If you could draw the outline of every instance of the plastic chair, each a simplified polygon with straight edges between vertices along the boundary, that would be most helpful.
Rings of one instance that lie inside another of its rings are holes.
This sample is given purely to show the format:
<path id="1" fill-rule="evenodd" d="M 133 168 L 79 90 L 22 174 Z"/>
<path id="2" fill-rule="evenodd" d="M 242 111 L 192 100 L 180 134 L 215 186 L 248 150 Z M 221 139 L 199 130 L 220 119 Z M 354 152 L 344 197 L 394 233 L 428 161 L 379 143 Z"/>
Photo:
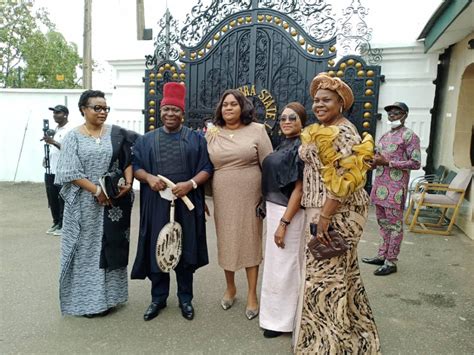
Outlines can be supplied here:
<path id="1" fill-rule="evenodd" d="M 409 206 L 405 216 L 405 222 L 409 227 L 409 231 L 417 233 L 432 234 L 449 235 L 453 226 L 459 210 L 464 198 L 466 190 L 472 179 L 472 169 L 461 169 L 449 185 L 436 183 L 422 183 L 420 186 L 420 192 L 413 193 L 411 197 Z M 441 215 L 436 223 L 428 223 L 419 221 L 421 209 L 426 207 L 434 207 L 442 210 Z M 454 210 L 446 230 L 442 229 L 445 219 L 446 214 L 450 209 Z M 415 209 L 414 215 L 411 221 L 408 221 L 413 209 Z M 445 192 L 445 195 L 438 193 L 428 193 L 428 191 L 441 192 Z M 431 226 L 438 229 L 430 229 Z M 421 225 L 421 229 L 416 227 Z"/>

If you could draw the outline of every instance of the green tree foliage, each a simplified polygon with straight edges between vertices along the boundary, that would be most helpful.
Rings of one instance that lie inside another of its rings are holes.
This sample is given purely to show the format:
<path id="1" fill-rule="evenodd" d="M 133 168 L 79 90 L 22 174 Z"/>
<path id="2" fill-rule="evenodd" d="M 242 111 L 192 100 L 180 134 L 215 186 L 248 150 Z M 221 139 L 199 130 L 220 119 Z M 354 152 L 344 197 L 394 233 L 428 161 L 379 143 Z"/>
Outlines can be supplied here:
<path id="1" fill-rule="evenodd" d="M 76 87 L 76 67 L 81 63 L 81 59 L 77 53 L 77 48 L 75 44 L 68 44 L 60 33 L 50 31 L 45 34 L 37 32 L 29 38 L 23 47 L 23 58 L 27 65 L 24 71 L 23 87 L 46 88 L 72 88 Z M 58 80 L 58 76 L 62 76 L 62 80 Z"/>
<path id="2" fill-rule="evenodd" d="M 76 69 L 82 62 L 77 52 L 77 46 L 72 43 L 68 43 L 60 33 L 55 31 L 55 25 L 49 20 L 47 11 L 41 9 L 33 13 L 32 8 L 33 1 L 17 0 L 0 0 L 0 63 L 1 67 L 0 78 L 0 87 L 47 88 L 71 88 L 78 87 Z"/>

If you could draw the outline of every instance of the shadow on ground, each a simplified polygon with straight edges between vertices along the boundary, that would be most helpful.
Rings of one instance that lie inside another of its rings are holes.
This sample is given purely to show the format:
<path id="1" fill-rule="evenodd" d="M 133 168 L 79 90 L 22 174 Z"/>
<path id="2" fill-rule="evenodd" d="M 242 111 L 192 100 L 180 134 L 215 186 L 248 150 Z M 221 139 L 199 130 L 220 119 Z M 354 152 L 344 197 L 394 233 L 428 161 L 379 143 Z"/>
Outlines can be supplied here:
<path id="1" fill-rule="evenodd" d="M 244 272 L 237 273 L 238 298 L 234 307 L 227 311 L 221 309 L 219 301 L 225 288 L 223 274 L 216 262 L 216 240 L 213 220 L 208 220 L 208 240 L 210 264 L 197 271 L 195 278 L 195 299 L 196 319 L 190 322 L 181 317 L 178 307 L 174 275 L 168 306 L 157 318 L 146 323 L 141 318 L 150 300 L 150 286 L 148 281 L 129 281 L 129 303 L 105 318 L 89 319 L 78 317 L 62 317 L 59 311 L 58 300 L 59 238 L 44 233 L 51 223 L 43 185 L 26 183 L 17 184 L 2 182 L 0 186 L 0 264 L 1 268 L 0 349 L 1 354 L 22 353 L 147 353 L 172 354 L 290 354 L 290 335 L 268 340 L 263 337 L 257 320 L 249 321 L 244 317 L 246 284 Z M 456 229 L 455 234 L 448 237 L 407 234 L 402 247 L 398 273 L 385 277 L 377 277 L 372 274 L 374 266 L 362 264 L 361 271 L 380 333 L 383 354 L 474 354 L 472 337 L 474 333 L 474 242 Z M 360 257 L 375 255 L 378 243 L 378 231 L 373 210 L 358 250 Z M 135 256 L 139 204 L 137 199 L 133 213 L 130 264 Z"/>

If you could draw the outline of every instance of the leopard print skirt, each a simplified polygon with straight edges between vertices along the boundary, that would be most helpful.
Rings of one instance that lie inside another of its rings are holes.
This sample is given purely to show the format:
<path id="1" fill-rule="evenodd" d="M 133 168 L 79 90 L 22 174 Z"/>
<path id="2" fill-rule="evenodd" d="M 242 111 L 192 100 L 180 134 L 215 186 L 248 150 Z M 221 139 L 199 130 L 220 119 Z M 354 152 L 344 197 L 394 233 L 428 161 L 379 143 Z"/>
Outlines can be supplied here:
<path id="1" fill-rule="evenodd" d="M 303 281 L 293 335 L 293 349 L 296 354 L 380 354 L 380 341 L 372 312 L 360 274 L 357 256 L 357 245 L 362 235 L 368 212 L 367 205 L 349 207 L 349 210 L 335 214 L 332 221 L 332 226 L 350 245 L 349 250 L 343 255 L 320 261 L 316 261 L 306 246 L 305 251 L 305 266 L 302 277 Z M 309 222 L 318 223 L 320 208 L 307 208 L 306 213 L 307 220 L 306 241 L 310 239 Z"/>

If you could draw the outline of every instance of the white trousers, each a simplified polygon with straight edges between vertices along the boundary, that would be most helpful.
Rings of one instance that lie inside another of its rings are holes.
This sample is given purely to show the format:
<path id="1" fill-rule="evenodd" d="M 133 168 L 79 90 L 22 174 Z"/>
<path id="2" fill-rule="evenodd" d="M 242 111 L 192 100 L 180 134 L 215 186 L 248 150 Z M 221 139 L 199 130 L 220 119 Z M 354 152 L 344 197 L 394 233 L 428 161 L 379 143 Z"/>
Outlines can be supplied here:
<path id="1" fill-rule="evenodd" d="M 284 241 L 285 245 L 284 249 L 278 248 L 274 241 L 274 234 L 287 207 L 268 202 L 266 202 L 266 211 L 267 233 L 264 260 L 264 264 L 259 317 L 261 327 L 268 330 L 284 332 L 292 332 L 294 325 L 294 320 L 297 307 L 301 278 L 301 270 L 303 266 L 304 258 L 304 233 L 305 217 L 304 210 L 299 210 L 286 229 L 285 237 Z"/>

